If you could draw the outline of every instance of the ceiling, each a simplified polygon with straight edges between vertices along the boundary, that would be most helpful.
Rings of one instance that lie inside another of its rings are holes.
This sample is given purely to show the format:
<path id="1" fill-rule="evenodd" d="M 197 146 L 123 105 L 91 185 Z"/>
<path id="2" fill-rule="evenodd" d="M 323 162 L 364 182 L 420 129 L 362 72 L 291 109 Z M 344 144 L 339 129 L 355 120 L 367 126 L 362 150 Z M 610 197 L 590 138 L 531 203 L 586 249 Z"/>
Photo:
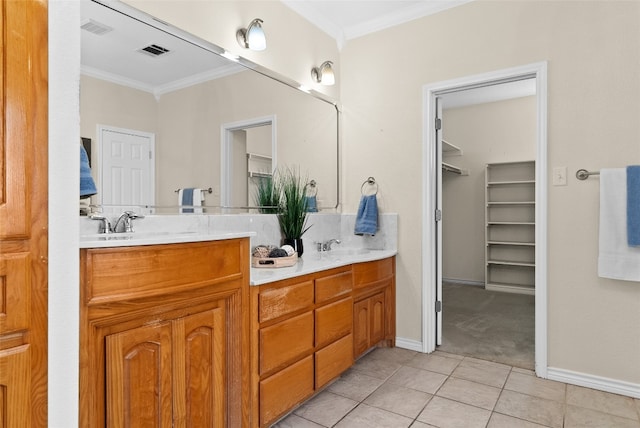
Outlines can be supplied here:
<path id="1" fill-rule="evenodd" d="M 83 74 L 153 93 L 157 96 L 184 87 L 240 71 L 242 67 L 191 43 L 181 40 L 92 1 L 81 1 L 81 26 L 105 25 L 113 29 L 102 35 L 83 29 L 81 33 L 81 64 Z M 473 0 L 280 0 L 286 5 L 335 38 L 338 45 L 354 38 L 466 3 Z M 466 91 L 447 95 L 445 99 L 445 109 L 467 105 L 535 94 L 535 81 L 529 81 L 497 86 L 489 90 Z M 171 51 L 156 57 L 139 51 L 153 43 Z"/>

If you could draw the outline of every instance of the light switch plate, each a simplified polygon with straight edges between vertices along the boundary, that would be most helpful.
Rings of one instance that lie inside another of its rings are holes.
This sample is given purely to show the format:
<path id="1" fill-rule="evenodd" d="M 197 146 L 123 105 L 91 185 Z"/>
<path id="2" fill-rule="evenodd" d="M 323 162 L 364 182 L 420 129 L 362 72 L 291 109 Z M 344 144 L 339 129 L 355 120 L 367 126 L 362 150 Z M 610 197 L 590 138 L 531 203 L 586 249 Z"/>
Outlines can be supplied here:
<path id="1" fill-rule="evenodd" d="M 555 186 L 566 186 L 567 184 L 567 168 L 568 167 L 565 166 L 561 167 L 554 167 L 553 170 L 552 184 Z"/>

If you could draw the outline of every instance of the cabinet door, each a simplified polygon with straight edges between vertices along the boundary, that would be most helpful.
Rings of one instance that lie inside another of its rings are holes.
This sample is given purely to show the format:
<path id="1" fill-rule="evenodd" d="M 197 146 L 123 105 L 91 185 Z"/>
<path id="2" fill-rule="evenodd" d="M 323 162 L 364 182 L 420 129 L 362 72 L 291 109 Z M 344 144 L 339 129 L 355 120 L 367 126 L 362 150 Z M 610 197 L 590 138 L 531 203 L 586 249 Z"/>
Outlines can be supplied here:
<path id="1" fill-rule="evenodd" d="M 173 321 L 174 369 L 174 427 L 223 427 L 225 419 L 226 399 L 224 394 L 226 382 L 225 357 L 226 340 L 225 333 L 225 312 L 224 306 Z"/>
<path id="2" fill-rule="evenodd" d="M 172 410 L 171 323 L 164 322 L 106 336 L 106 351 L 107 427 L 139 427 L 160 428 L 172 426 Z"/>
<path id="3" fill-rule="evenodd" d="M 369 331 L 370 327 L 369 316 L 369 299 L 364 299 L 354 304 L 354 314 L 353 331 L 354 353 L 354 357 L 358 356 L 368 349 L 369 345 Z"/>
<path id="4" fill-rule="evenodd" d="M 369 342 L 369 346 L 373 346 L 385 338 L 385 302 L 384 291 L 369 298 L 369 315 L 370 319 Z"/>

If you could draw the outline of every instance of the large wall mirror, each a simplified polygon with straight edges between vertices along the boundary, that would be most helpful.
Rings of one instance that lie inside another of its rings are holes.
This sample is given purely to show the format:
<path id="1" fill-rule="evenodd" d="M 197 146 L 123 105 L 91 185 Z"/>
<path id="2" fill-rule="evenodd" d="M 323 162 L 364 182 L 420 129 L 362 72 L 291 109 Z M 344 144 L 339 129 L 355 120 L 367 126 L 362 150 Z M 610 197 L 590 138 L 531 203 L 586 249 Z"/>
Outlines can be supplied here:
<path id="1" fill-rule="evenodd" d="M 269 175 L 280 166 L 298 168 L 303 178 L 315 182 L 319 209 L 332 209 L 338 206 L 338 129 L 339 113 L 334 103 L 318 94 L 303 92 L 290 82 L 243 59 L 229 59 L 218 53 L 224 50 L 176 29 L 153 23 L 151 18 L 119 2 L 82 1 L 80 97 L 81 136 L 92 140 L 92 167 L 99 193 L 91 198 L 93 204 L 118 207 L 129 206 L 151 207 L 151 213 L 175 213 L 179 204 L 178 189 L 203 188 L 205 212 L 225 212 L 223 208 L 243 208 L 255 206 L 255 181 Z"/>

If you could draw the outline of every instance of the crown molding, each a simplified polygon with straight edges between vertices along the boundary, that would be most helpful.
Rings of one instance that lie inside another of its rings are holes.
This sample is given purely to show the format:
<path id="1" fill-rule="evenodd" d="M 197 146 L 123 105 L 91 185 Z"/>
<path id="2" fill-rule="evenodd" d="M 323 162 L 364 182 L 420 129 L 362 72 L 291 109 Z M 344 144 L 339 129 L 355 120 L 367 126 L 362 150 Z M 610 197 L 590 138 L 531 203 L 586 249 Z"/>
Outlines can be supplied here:
<path id="1" fill-rule="evenodd" d="M 319 13 L 313 5 L 314 1 L 286 0 L 280 0 L 283 4 L 309 21 L 317 27 L 335 39 L 340 50 L 347 41 L 411 21 L 468 3 L 475 0 L 439 0 L 425 1 L 409 6 L 398 8 L 392 12 L 376 18 L 342 27 L 332 22 L 330 18 Z M 366 1 L 362 5 L 366 7 Z"/>
<path id="2" fill-rule="evenodd" d="M 123 77 L 119 75 L 102 71 L 88 66 L 81 66 L 81 74 L 123 86 L 153 94 L 158 99 L 164 94 L 202 83 L 235 74 L 247 70 L 246 68 L 235 64 L 229 64 L 229 65 L 217 68 L 213 70 L 200 73 L 181 79 L 176 80 L 162 85 L 154 86 L 135 80 Z"/>

